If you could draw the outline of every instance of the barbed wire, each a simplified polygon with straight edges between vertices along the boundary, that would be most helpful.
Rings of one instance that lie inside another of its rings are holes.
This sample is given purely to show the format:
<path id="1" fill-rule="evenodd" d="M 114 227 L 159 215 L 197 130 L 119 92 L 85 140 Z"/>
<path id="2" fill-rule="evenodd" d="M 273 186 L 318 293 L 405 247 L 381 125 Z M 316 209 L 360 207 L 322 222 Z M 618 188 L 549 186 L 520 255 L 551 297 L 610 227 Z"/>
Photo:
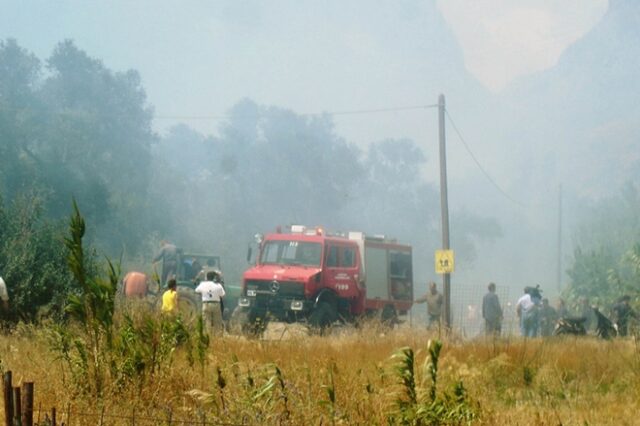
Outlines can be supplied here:
<path id="1" fill-rule="evenodd" d="M 149 416 L 130 414 L 132 415 L 120 414 L 110 414 L 106 411 L 102 412 L 89 412 L 69 410 L 61 411 L 56 410 L 57 416 L 61 424 L 63 419 L 68 422 L 72 416 L 88 418 L 109 419 L 124 419 L 134 421 L 154 422 L 156 424 L 169 422 L 171 424 L 195 425 L 218 426 L 243 426 L 247 423 L 232 423 L 220 421 L 209 421 L 205 419 L 191 420 L 175 418 L 171 415 L 160 417 Z M 51 409 L 33 408 L 33 414 L 46 415 L 47 417 L 52 414 Z M 42 418 L 39 423 L 42 423 Z"/>

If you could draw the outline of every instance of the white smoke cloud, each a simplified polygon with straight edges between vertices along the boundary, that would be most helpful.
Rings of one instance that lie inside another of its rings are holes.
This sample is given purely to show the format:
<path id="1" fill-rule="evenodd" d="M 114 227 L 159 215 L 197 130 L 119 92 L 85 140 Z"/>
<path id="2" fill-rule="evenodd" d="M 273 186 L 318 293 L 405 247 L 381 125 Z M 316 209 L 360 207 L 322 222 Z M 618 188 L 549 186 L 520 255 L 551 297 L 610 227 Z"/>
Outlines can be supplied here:
<path id="1" fill-rule="evenodd" d="M 515 78 L 553 67 L 557 62 L 563 51 L 586 33 L 602 18 L 608 7 L 608 0 L 566 0 L 560 1 L 542 0 L 437 0 L 438 7 L 455 34 L 463 50 L 466 68 L 490 90 L 498 91 L 504 88 Z"/>

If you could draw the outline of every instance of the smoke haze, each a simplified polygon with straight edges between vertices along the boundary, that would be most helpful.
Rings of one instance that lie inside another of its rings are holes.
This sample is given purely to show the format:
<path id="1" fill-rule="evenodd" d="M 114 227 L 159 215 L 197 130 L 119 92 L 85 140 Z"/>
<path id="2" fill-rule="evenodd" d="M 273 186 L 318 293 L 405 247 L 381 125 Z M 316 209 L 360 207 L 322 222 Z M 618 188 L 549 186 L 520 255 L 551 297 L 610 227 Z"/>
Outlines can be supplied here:
<path id="1" fill-rule="evenodd" d="M 152 110 L 153 137 L 145 135 L 153 161 L 148 192 L 167 204 L 144 244 L 166 236 L 192 249 L 219 251 L 231 277 L 237 280 L 244 266 L 245 247 L 253 234 L 294 222 L 388 234 L 413 245 L 418 293 L 425 290 L 425 281 L 435 279 L 432 251 L 440 246 L 438 178 L 437 109 L 429 108 L 442 92 L 446 97 L 452 246 L 457 252 L 457 268 L 452 283 L 484 289 L 490 280 L 509 288 L 514 299 L 524 285 L 540 284 L 550 295 L 557 291 L 559 187 L 563 196 L 562 269 L 568 269 L 579 226 L 598 201 L 619 195 L 626 183 L 640 183 L 638 80 L 640 37 L 640 5 L 631 0 L 594 0 L 561 7 L 549 2 L 528 2 L 516 8 L 507 1 L 481 1 L 468 9 L 459 1 L 410 1 L 381 3 L 372 9 L 370 2 L 279 2 L 277 8 L 258 1 L 232 2 L 3 2 L 0 18 L 0 39 L 15 38 L 19 45 L 44 61 L 61 41 L 72 38 L 76 46 L 114 71 L 137 70 Z M 370 112 L 409 106 L 426 106 L 416 109 Z M 568 283 L 563 273 L 561 287 Z"/>

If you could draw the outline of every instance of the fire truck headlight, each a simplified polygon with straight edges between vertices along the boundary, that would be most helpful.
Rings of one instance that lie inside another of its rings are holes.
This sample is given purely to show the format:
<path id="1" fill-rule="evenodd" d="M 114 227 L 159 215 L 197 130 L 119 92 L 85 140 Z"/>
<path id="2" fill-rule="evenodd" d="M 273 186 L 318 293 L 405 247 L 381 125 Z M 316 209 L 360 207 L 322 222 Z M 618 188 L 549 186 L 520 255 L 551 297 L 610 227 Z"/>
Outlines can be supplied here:
<path id="1" fill-rule="evenodd" d="M 243 307 L 249 307 L 250 305 L 251 304 L 249 299 L 245 297 L 240 297 L 238 300 L 238 306 Z"/>
<path id="2" fill-rule="evenodd" d="M 255 297 L 256 295 L 257 294 L 255 289 L 247 289 L 247 296 L 250 297 Z"/>
<path id="3" fill-rule="evenodd" d="M 303 301 L 297 300 L 295 300 L 291 302 L 291 310 L 297 311 L 301 311 L 303 308 Z"/>

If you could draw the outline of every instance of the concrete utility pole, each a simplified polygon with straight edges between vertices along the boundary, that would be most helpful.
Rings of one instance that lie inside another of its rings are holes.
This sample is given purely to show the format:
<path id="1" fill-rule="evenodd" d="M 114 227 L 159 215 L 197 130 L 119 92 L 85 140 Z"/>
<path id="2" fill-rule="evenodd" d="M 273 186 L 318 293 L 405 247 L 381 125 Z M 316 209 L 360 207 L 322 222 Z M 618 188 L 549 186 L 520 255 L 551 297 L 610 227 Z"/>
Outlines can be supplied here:
<path id="1" fill-rule="evenodd" d="M 442 247 L 445 251 L 450 249 L 449 229 L 448 197 L 447 188 L 446 155 L 445 124 L 445 97 L 440 93 L 438 101 L 439 135 L 440 178 L 440 183 L 442 226 Z M 444 312 L 445 325 L 447 329 L 451 329 L 451 308 L 450 285 L 450 274 L 446 272 L 443 276 Z"/>

